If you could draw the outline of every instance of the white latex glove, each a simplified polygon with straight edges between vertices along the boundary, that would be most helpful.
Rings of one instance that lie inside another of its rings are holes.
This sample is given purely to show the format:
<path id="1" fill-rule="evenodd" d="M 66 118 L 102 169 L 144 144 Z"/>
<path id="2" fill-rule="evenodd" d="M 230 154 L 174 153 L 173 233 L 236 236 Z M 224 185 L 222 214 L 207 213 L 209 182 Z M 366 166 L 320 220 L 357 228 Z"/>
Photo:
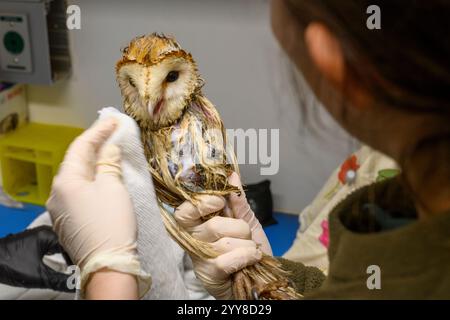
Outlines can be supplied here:
<path id="1" fill-rule="evenodd" d="M 252 240 L 255 241 L 263 252 L 268 255 L 273 255 L 271 247 L 267 237 L 259 221 L 250 206 L 246 198 L 239 175 L 237 173 L 233 172 L 231 176 L 228 179 L 230 184 L 238 187 L 241 191 L 241 195 L 234 193 L 229 196 L 227 205 L 225 209 L 225 215 L 238 219 L 241 219 L 248 223 L 251 231 L 252 236 Z"/>
<path id="2" fill-rule="evenodd" d="M 233 299 L 231 275 L 237 271 L 259 261 L 262 257 L 262 251 L 267 254 L 271 254 L 270 246 L 261 226 L 247 203 L 244 192 L 240 196 L 234 195 L 230 196 L 227 202 L 221 197 L 208 195 L 199 197 L 197 207 L 187 200 L 175 210 L 175 220 L 196 238 L 203 241 L 211 243 L 212 247 L 221 254 L 216 258 L 205 260 L 192 257 L 195 273 L 202 282 L 206 290 L 217 299 Z M 225 208 L 225 217 L 217 216 L 212 218 L 205 222 L 201 218 L 219 210 Z M 229 179 L 230 183 L 242 188 L 238 174 L 233 174 Z"/>
<path id="3" fill-rule="evenodd" d="M 59 241 L 71 258 L 81 269 L 81 289 L 83 289 L 90 274 L 104 268 L 137 276 L 141 295 L 149 289 L 151 282 L 150 276 L 142 272 L 136 249 L 137 233 L 136 219 L 130 197 L 121 179 L 121 161 L 119 148 L 112 144 L 102 145 L 115 129 L 116 121 L 112 119 L 108 119 L 98 122 L 86 131 L 71 144 L 58 173 L 54 180 L 50 197 L 46 204 L 53 221 L 54 228 L 59 237 Z"/>

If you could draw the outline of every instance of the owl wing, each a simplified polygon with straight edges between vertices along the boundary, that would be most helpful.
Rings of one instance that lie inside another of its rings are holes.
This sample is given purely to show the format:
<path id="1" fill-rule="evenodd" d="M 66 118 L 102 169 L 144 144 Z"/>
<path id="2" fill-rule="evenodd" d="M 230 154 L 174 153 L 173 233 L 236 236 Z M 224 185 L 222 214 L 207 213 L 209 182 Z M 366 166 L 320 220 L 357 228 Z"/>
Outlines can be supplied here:
<path id="1" fill-rule="evenodd" d="M 232 192 L 240 192 L 237 188 L 228 184 L 228 177 L 232 171 L 238 172 L 237 162 L 232 148 L 227 147 L 226 134 L 223 124 L 217 111 L 212 103 L 201 95 L 191 103 L 178 123 L 166 129 L 157 136 L 155 132 L 152 133 L 153 161 L 151 169 L 159 199 L 171 205 L 178 205 L 185 200 L 195 201 L 195 196 L 204 193 L 224 196 Z"/>
<path id="2" fill-rule="evenodd" d="M 239 169 L 234 151 L 232 147 L 228 142 L 226 131 L 220 116 L 214 105 L 204 95 L 199 95 L 195 101 L 192 104 L 191 108 L 204 125 L 204 126 L 208 131 L 204 138 L 210 145 L 214 145 L 217 147 L 211 151 L 216 153 L 214 156 L 219 159 L 222 157 L 222 163 L 226 165 L 239 174 Z"/>

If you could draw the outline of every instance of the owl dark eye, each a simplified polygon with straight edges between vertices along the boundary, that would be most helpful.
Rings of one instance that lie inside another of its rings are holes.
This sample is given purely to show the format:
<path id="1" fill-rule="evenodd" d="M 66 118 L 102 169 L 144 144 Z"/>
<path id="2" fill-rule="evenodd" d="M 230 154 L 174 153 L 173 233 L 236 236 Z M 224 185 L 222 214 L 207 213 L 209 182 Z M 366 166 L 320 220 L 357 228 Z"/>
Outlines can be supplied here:
<path id="1" fill-rule="evenodd" d="M 129 78 L 128 80 L 130 85 L 135 88 L 136 87 L 135 83 L 132 78 Z"/>
<path id="2" fill-rule="evenodd" d="M 166 78 L 166 82 L 174 82 L 178 79 L 179 75 L 179 72 L 177 71 L 171 71 L 167 74 Z"/>

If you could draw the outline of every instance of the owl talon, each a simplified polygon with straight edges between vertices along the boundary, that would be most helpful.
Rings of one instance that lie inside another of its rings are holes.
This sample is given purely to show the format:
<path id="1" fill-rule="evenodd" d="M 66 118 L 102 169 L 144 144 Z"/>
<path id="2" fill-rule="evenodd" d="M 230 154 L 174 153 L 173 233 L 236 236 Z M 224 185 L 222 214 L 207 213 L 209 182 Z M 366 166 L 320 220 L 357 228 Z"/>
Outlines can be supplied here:
<path id="1" fill-rule="evenodd" d="M 253 300 L 259 300 L 260 298 L 258 292 L 258 291 L 255 287 L 251 289 L 253 290 L 251 291 Z"/>

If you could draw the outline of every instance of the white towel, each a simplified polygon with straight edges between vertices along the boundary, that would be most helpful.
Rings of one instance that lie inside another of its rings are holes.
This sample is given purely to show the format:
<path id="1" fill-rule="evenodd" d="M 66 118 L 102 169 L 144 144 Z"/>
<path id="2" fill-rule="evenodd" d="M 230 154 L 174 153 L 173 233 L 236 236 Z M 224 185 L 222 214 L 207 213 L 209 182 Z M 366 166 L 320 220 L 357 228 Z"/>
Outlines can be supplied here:
<path id="1" fill-rule="evenodd" d="M 115 144 L 121 149 L 122 159 L 122 173 L 124 182 L 131 197 L 137 217 L 138 229 L 138 250 L 143 270 L 152 276 L 152 287 L 143 299 L 188 299 L 189 295 L 183 280 L 183 251 L 170 237 L 164 227 L 157 202 L 153 183 L 148 168 L 148 164 L 145 158 L 140 136 L 139 128 L 133 119 L 112 107 L 107 107 L 99 111 L 100 119 L 112 117 L 118 120 L 119 126 L 107 142 Z"/>

